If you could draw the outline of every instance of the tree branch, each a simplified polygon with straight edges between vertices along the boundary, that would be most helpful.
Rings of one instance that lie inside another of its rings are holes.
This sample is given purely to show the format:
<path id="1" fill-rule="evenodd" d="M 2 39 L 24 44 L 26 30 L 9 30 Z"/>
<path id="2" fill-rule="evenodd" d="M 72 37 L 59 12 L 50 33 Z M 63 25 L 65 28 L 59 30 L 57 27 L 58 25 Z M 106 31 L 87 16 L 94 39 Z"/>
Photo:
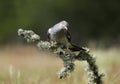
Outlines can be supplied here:
<path id="1" fill-rule="evenodd" d="M 67 52 L 58 45 L 53 46 L 52 44 L 51 46 L 51 43 L 47 41 L 42 41 L 40 40 L 40 36 L 35 33 L 31 30 L 28 30 L 18 29 L 18 35 L 24 37 L 27 41 L 28 42 L 32 42 L 39 48 L 43 50 L 48 50 L 56 54 L 58 54 L 58 56 L 62 59 L 64 63 L 64 67 L 59 71 L 58 76 L 61 79 L 67 77 L 67 75 L 73 71 L 75 67 L 74 61 L 77 60 L 81 61 L 85 61 L 87 62 L 88 80 L 89 84 L 103 84 L 102 80 L 103 74 L 99 74 L 98 68 L 96 64 L 96 60 L 91 54 L 90 55 L 88 51 L 84 52 L 86 51 L 80 51 L 78 55 L 77 55 L 73 52 L 69 52 L 69 53 Z"/>

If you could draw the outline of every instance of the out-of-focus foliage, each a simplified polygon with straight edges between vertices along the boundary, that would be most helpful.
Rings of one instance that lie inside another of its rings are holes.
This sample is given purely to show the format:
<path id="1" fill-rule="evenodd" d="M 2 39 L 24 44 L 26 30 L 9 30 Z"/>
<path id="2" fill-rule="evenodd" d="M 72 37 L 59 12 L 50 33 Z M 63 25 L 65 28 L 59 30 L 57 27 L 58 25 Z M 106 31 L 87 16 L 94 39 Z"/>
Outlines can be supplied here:
<path id="1" fill-rule="evenodd" d="M 120 36 L 120 32 L 119 34 L 120 28 L 120 1 L 118 0 L 103 0 L 105 1 L 98 0 L 94 1 L 88 0 L 0 0 L 0 42 L 4 41 L 4 40 L 9 38 L 9 39 L 13 38 L 16 34 L 17 29 L 22 27 L 23 28 L 27 28 L 32 29 L 36 32 L 39 33 L 44 39 L 47 29 L 52 26 L 58 22 L 62 20 L 65 20 L 69 22 L 70 26 L 70 32 L 71 30 L 73 40 L 79 42 L 77 39 L 85 41 L 91 39 L 100 40 L 98 39 L 111 40 L 109 39 L 113 40 L 113 39 L 119 42 Z"/>

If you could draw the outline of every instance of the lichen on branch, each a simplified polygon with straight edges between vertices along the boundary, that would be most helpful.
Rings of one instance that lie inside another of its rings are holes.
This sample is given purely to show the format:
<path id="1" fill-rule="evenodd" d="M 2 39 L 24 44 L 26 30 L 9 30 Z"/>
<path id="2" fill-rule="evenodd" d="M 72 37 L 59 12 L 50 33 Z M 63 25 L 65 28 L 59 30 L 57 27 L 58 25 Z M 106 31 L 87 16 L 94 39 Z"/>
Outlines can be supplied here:
<path id="1" fill-rule="evenodd" d="M 43 50 L 47 50 L 52 52 L 56 54 L 62 59 L 64 63 L 64 67 L 58 72 L 58 77 L 61 79 L 67 77 L 75 68 L 74 60 L 75 61 L 77 60 L 82 61 L 86 61 L 87 65 L 88 79 L 88 83 L 91 84 L 103 84 L 102 80 L 103 74 L 100 74 L 98 70 L 98 66 L 96 64 L 96 59 L 92 56 L 94 55 L 89 54 L 89 49 L 86 50 L 88 51 L 80 51 L 79 54 L 76 55 L 74 52 L 70 51 L 69 53 L 67 52 L 58 45 L 53 46 L 50 42 L 46 41 L 44 41 L 40 40 L 40 36 L 35 33 L 31 30 L 28 30 L 18 29 L 18 35 L 24 37 L 27 41 L 28 42 L 32 42 L 39 48 Z"/>

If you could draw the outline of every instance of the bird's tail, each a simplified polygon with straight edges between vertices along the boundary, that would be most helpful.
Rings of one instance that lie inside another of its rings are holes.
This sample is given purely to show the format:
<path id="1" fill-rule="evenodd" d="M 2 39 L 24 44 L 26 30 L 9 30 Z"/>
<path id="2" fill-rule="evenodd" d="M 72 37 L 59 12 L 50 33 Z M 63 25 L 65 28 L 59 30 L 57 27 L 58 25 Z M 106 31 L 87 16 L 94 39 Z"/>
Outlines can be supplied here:
<path id="1" fill-rule="evenodd" d="M 76 45 L 72 43 L 71 42 L 71 46 L 68 48 L 72 51 L 82 51 L 80 50 L 85 51 L 87 50 L 83 48 Z"/>

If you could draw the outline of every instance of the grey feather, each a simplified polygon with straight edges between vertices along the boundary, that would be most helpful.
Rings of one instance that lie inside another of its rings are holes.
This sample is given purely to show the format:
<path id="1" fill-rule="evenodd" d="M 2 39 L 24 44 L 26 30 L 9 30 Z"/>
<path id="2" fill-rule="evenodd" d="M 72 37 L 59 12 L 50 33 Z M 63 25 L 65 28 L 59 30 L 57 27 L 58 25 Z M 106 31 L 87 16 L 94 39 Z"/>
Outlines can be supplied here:
<path id="1" fill-rule="evenodd" d="M 71 49 L 69 50 L 75 51 L 86 50 L 82 48 L 77 46 L 72 43 L 71 42 L 71 36 L 69 31 L 67 27 L 68 26 L 68 22 L 64 21 L 62 21 L 58 23 L 52 27 L 48 29 L 48 34 L 47 32 L 48 38 L 51 42 L 52 41 L 56 41 L 56 42 L 61 44 L 65 46 L 65 47 Z"/>

